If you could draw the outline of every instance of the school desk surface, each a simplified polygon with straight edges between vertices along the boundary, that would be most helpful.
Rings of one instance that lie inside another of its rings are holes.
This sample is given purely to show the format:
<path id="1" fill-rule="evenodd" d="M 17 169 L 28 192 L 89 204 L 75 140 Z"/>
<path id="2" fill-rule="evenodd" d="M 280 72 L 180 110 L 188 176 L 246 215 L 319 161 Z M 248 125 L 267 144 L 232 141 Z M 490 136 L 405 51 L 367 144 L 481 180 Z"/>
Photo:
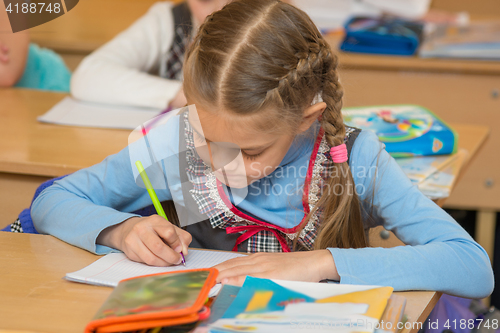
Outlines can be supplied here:
<path id="1" fill-rule="evenodd" d="M 51 236 L 27 234 L 17 234 L 0 232 L 0 266 L 2 270 L 0 277 L 0 331 L 20 332 L 22 331 L 63 333 L 82 332 L 84 327 L 92 318 L 102 304 L 112 291 L 110 287 L 101 287 L 71 282 L 63 279 L 66 273 L 75 271 L 88 265 L 101 257 L 67 244 Z M 440 293 L 428 291 L 402 292 L 395 293 L 406 297 L 407 301 L 405 314 L 409 317 L 407 328 L 414 327 L 415 329 L 404 329 L 404 333 L 417 332 L 419 327 L 416 323 L 424 321 L 440 297 Z"/>
<path id="2" fill-rule="evenodd" d="M 127 146 L 129 130 L 91 128 L 55 125 L 37 122 L 37 117 L 43 114 L 67 95 L 63 94 L 24 89 L 0 89 L 0 99 L 2 103 L 0 110 L 0 118 L 5 125 L 0 133 L 0 172 L 53 177 L 64 175 L 98 163 L 111 154 L 116 153 Z M 468 150 L 468 161 L 474 156 L 486 138 L 489 132 L 488 127 L 479 125 L 453 123 L 449 124 L 459 133 L 459 147 Z"/>
<path id="3" fill-rule="evenodd" d="M 100 162 L 109 155 L 118 152 L 127 146 L 130 130 L 117 130 L 63 126 L 38 122 L 37 117 L 43 114 L 66 96 L 66 94 L 56 93 L 25 89 L 13 89 L 0 89 L 0 117 L 4 126 L 0 134 L 0 172 L 5 172 L 53 177 L 67 174 Z"/>

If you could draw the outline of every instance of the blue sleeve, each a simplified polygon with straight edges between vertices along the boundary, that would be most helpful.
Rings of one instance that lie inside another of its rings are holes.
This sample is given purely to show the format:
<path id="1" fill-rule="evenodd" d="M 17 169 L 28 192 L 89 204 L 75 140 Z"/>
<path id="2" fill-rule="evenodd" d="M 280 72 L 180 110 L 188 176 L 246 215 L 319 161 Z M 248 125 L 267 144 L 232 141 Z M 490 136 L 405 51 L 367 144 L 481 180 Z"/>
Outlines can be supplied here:
<path id="1" fill-rule="evenodd" d="M 137 215 L 129 213 L 153 204 L 145 188 L 136 184 L 136 178 L 140 179 L 131 162 L 130 154 L 136 159 L 141 159 L 147 169 L 149 155 L 147 149 L 132 149 L 135 143 L 116 154 L 108 157 L 102 162 L 89 168 L 80 170 L 56 182 L 42 192 L 32 204 L 31 212 L 34 225 L 38 232 L 52 235 L 68 243 L 98 254 L 104 254 L 114 251 L 111 248 L 96 244 L 96 240 L 101 231 L 110 226 L 115 225 Z M 169 153 L 178 146 L 178 130 L 171 126 L 164 129 L 167 133 L 150 133 L 153 154 L 158 151 Z M 164 184 L 161 189 L 155 188 L 159 201 L 172 200 L 171 185 L 178 188 L 179 184 L 168 184 L 166 177 L 162 177 Z M 171 164 L 166 166 L 170 171 L 175 173 L 175 167 L 178 171 L 178 162 L 174 159 L 165 159 Z M 159 145 L 152 142 L 159 141 Z"/>
<path id="2" fill-rule="evenodd" d="M 351 152 L 351 169 L 360 199 L 369 204 L 375 219 L 380 220 L 385 228 L 395 233 L 397 237 L 407 245 L 390 248 L 374 248 L 348 249 L 330 248 L 342 283 L 351 284 L 391 285 L 396 290 L 431 290 L 444 292 L 448 294 L 471 298 L 482 298 L 490 295 L 494 287 L 493 274 L 489 258 L 484 249 L 475 242 L 462 227 L 443 210 L 419 191 L 411 182 L 372 132 L 364 131 L 358 136 Z"/>

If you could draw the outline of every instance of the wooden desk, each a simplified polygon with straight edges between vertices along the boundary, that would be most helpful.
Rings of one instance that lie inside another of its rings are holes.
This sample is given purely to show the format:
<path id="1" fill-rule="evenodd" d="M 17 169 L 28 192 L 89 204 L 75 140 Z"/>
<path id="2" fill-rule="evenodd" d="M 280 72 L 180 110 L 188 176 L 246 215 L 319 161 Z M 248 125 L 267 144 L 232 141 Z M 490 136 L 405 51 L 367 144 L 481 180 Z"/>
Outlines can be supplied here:
<path id="1" fill-rule="evenodd" d="M 481 144 L 474 159 L 470 162 L 460 178 L 451 195 L 444 204 L 444 208 L 452 208 L 478 210 L 478 216 L 476 224 L 476 239 L 486 248 L 492 258 L 496 223 L 496 212 L 500 210 L 500 155 L 497 150 L 500 145 L 500 80 L 499 63 L 487 62 L 470 62 L 451 60 L 438 60 L 411 58 L 403 59 L 392 59 L 395 57 L 384 57 L 341 54 L 341 60 L 350 59 L 350 65 L 342 65 L 340 75 L 345 91 L 345 106 L 354 106 L 396 104 L 419 104 L 428 108 L 452 125 L 460 123 L 491 128 L 488 141 L 480 140 Z M 460 134 L 460 142 L 464 143 L 464 136 Z M 484 238 L 489 239 L 485 244 Z"/>
<path id="2" fill-rule="evenodd" d="M 117 152 L 127 146 L 130 131 L 73 127 L 45 124 L 37 122 L 36 117 L 42 115 L 63 98 L 65 94 L 53 93 L 24 89 L 0 89 L 0 123 L 4 124 L 3 129 L 0 133 L 0 201 L 0 229 L 13 222 L 21 210 L 28 207 L 36 188 L 47 179 L 71 173 L 100 162 L 107 156 Z"/>
<path id="3" fill-rule="evenodd" d="M 0 118 L 3 124 L 8 124 L 0 134 L 0 172 L 53 177 L 64 175 L 98 163 L 109 155 L 119 151 L 127 146 L 130 130 L 88 128 L 48 124 L 38 122 L 36 118 L 44 113 L 66 96 L 66 94 L 54 93 L 25 89 L 0 89 L 0 99 L 3 103 L 0 107 Z M 452 127 L 459 133 L 459 147 L 467 150 L 469 154 L 469 159 L 476 154 L 488 135 L 488 127 L 470 124 L 451 123 Z"/>
<path id="4" fill-rule="evenodd" d="M 130 131 L 64 126 L 41 123 L 35 119 L 43 114 L 67 95 L 58 93 L 53 93 L 24 89 L 0 89 L 0 99 L 2 103 L 0 111 L 0 118 L 4 124 L 8 124 L 0 134 L 0 172 L 54 177 L 71 173 L 99 162 L 109 155 L 119 151 L 127 146 Z"/>
<path id="5" fill-rule="evenodd" d="M 66 273 L 78 270 L 97 260 L 100 257 L 65 243 L 51 236 L 41 235 L 0 233 L 0 266 L 4 270 L 0 276 L 0 330 L 64 333 L 81 332 L 111 292 L 112 288 L 94 286 L 70 282 L 63 279 Z M 404 292 L 399 293 L 407 298 L 406 312 L 411 323 L 424 321 L 438 300 L 441 293 L 431 292 Z M 403 332 L 418 332 L 417 324 L 412 324 L 416 330 L 406 330 Z"/>
<path id="6" fill-rule="evenodd" d="M 467 171 L 473 167 L 472 161 L 478 153 L 488 138 L 489 132 L 488 127 L 479 125 L 468 125 L 451 123 L 450 125 L 455 129 L 459 136 L 459 148 L 466 149 L 468 154 L 461 168 L 452 193 L 461 181 Z M 476 228 L 475 232 L 476 240 L 486 251 L 492 261 L 494 251 L 495 221 L 489 217 L 476 223 Z M 381 226 L 370 230 L 370 246 L 391 247 L 401 245 L 405 245 L 392 233 L 389 234 L 389 238 L 383 240 L 380 236 L 380 232 L 384 229 Z M 436 202 L 441 206 L 447 202 L 448 198 Z"/>
<path id="7" fill-rule="evenodd" d="M 343 52 L 338 50 L 338 46 L 342 43 L 343 34 L 336 33 L 325 37 L 328 42 L 336 52 L 339 58 L 339 65 L 341 69 L 350 70 L 366 70 L 389 71 L 421 72 L 442 73 L 467 74 L 476 74 L 492 76 L 500 75 L 500 61 L 494 61 L 488 60 L 480 61 L 461 59 L 435 58 L 420 58 L 416 56 L 397 56 L 355 53 Z"/>

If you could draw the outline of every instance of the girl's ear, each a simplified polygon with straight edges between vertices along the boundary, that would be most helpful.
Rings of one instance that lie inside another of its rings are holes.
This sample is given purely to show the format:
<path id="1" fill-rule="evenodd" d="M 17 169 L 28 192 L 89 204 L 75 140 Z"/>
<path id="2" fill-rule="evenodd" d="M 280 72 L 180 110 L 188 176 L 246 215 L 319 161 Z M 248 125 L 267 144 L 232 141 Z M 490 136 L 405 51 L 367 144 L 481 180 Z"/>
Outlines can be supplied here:
<path id="1" fill-rule="evenodd" d="M 303 118 L 298 130 L 300 134 L 301 133 L 307 131 L 311 126 L 322 114 L 326 108 L 327 106 L 325 102 L 319 102 L 315 104 L 310 106 L 304 110 Z"/>

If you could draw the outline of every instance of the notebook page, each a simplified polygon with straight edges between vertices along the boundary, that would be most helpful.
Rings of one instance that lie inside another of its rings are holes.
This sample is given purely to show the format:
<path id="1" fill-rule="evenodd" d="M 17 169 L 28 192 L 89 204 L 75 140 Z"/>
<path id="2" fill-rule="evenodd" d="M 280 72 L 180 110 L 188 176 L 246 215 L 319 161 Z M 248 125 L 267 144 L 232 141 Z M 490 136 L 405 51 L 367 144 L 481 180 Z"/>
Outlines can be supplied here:
<path id="1" fill-rule="evenodd" d="M 76 282 L 115 287 L 117 286 L 119 281 L 125 279 L 145 275 L 173 271 L 202 268 L 208 268 L 233 258 L 244 256 L 243 254 L 229 252 L 217 251 L 189 250 L 188 256 L 185 256 L 187 266 L 181 265 L 166 267 L 156 267 L 132 261 L 126 257 L 124 253 L 112 253 L 107 255 L 88 266 L 78 271 L 66 274 L 66 279 Z"/>
<path id="2" fill-rule="evenodd" d="M 43 115 L 38 117 L 38 121 L 63 125 L 90 127 L 115 128 L 120 129 L 134 129 L 141 124 L 158 115 L 162 111 L 159 109 L 109 105 L 77 101 L 70 97 L 66 97 Z"/>

